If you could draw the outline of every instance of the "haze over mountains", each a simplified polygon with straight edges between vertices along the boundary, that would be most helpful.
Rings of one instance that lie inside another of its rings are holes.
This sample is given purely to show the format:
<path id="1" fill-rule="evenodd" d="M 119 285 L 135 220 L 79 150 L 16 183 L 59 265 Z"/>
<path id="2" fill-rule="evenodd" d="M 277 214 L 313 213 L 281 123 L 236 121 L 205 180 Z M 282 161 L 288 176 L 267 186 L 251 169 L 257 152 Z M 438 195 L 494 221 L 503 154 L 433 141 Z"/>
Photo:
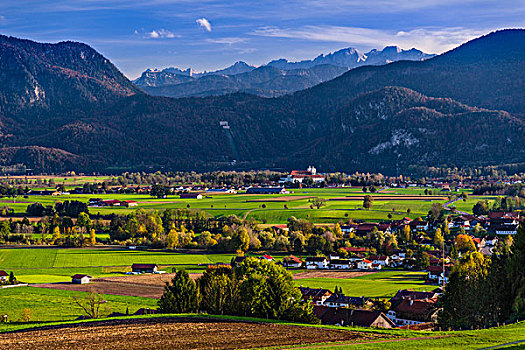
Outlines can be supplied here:
<path id="1" fill-rule="evenodd" d="M 235 158 L 237 167 L 250 168 L 275 167 L 303 167 L 312 163 L 324 171 L 379 171 L 389 174 L 404 170 L 412 164 L 462 166 L 525 162 L 525 30 L 503 30 L 474 40 L 444 54 L 422 61 L 402 61 L 380 66 L 364 66 L 353 69 L 332 80 L 293 94 L 271 99 L 243 93 L 201 98 L 172 98 L 149 96 L 122 75 L 109 61 L 87 45 L 78 43 L 44 44 L 0 36 L 0 165 L 21 165 L 41 171 L 78 170 L 167 169 L 207 169 L 226 168 Z M 227 121 L 231 129 L 225 129 L 219 124 Z"/>
<path id="2" fill-rule="evenodd" d="M 365 65 L 381 65 L 401 60 L 409 60 L 420 61 L 434 56 L 415 49 L 403 50 L 393 45 L 380 50 L 372 50 L 366 53 L 362 53 L 353 48 L 346 48 L 327 55 L 322 54 L 312 60 L 306 60 L 298 62 L 291 62 L 285 59 L 274 60 L 258 68 L 241 61 L 237 62 L 231 66 L 224 69 L 210 72 L 195 72 L 190 68 L 183 70 L 176 68 L 168 68 L 161 70 L 147 69 L 134 83 L 145 91 L 152 95 L 160 96 L 179 97 L 222 95 L 237 92 L 245 92 L 267 97 L 279 96 L 308 88 L 318 84 L 332 79 L 353 68 Z"/>

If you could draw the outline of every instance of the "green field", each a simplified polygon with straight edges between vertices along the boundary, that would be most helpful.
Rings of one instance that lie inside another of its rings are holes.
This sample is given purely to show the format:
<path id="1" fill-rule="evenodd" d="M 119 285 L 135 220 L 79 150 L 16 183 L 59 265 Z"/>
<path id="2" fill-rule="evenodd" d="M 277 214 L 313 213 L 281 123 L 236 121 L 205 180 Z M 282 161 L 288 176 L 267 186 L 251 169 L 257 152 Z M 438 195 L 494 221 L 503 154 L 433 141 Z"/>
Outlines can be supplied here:
<path id="1" fill-rule="evenodd" d="M 338 345 L 336 349 L 347 350 L 352 350 L 356 349 L 369 350 L 423 349 L 428 350 L 463 349 L 480 349 L 493 347 L 500 349 L 523 349 L 525 346 L 525 322 L 521 322 L 515 324 L 483 330 L 460 331 L 450 332 L 423 332 L 425 333 L 414 331 L 406 335 L 411 338 L 419 337 L 419 339 L 400 341 L 389 341 L 377 343 Z M 518 341 L 523 341 L 511 347 L 502 347 L 501 345 Z M 333 349 L 333 346 L 328 345 L 326 346 L 316 346 L 316 349 Z M 297 349 L 309 349 L 309 347 L 297 347 Z"/>
<path id="2" fill-rule="evenodd" d="M 0 270 L 13 271 L 20 281 L 30 283 L 59 282 L 69 281 L 71 275 L 78 273 L 90 274 L 95 277 L 111 276 L 119 272 L 128 271 L 133 263 L 155 263 L 159 265 L 174 265 L 191 269 L 196 269 L 198 264 L 207 264 L 221 262 L 229 263 L 233 254 L 188 254 L 158 251 L 150 251 L 102 248 L 96 249 L 34 248 L 15 248 L 11 249 L 0 249 Z"/>
<path id="3" fill-rule="evenodd" d="M 295 280 L 296 286 L 305 286 L 313 288 L 326 288 L 333 291 L 336 286 L 341 287 L 346 295 L 351 296 L 384 297 L 389 297 L 394 295 L 398 290 L 402 289 L 425 290 L 430 291 L 437 287 L 433 285 L 424 284 L 425 272 L 389 271 L 381 271 L 377 273 L 353 278 L 341 279 L 343 278 L 308 278 Z"/>
<path id="4" fill-rule="evenodd" d="M 9 322 L 15 322 L 20 320 L 24 309 L 29 309 L 31 316 L 31 321 L 39 321 L 44 322 L 70 320 L 76 319 L 83 314 L 79 306 L 74 303 L 73 296 L 81 299 L 86 297 L 90 293 L 31 287 L 18 287 L 12 288 L 0 289 L 0 315 L 8 315 Z M 129 308 L 129 313 L 133 313 L 140 308 L 156 308 L 156 300 L 147 298 L 126 296 L 108 295 L 103 296 L 107 302 L 104 306 L 107 310 L 106 315 L 112 312 L 118 312 L 125 313 L 127 308 Z"/>
<path id="5" fill-rule="evenodd" d="M 113 213 L 126 214 L 138 208 L 163 210 L 169 208 L 173 209 L 186 207 L 202 209 L 210 215 L 216 217 L 228 215 L 236 215 L 240 217 L 252 217 L 261 222 L 265 221 L 270 224 L 285 223 L 289 217 L 294 216 L 298 218 L 308 219 L 316 223 L 334 223 L 341 220 L 351 219 L 373 221 L 388 220 L 389 213 L 394 220 L 407 216 L 407 209 L 412 210 L 408 217 L 415 218 L 421 216 L 425 216 L 430 208 L 432 201 L 424 198 L 424 188 L 390 189 L 374 194 L 378 196 L 403 195 L 421 196 L 421 200 L 384 200 L 376 199 L 371 210 L 362 210 L 362 200 L 329 200 L 334 198 L 360 196 L 364 194 L 359 188 L 315 188 L 313 189 L 291 189 L 288 195 L 251 195 L 239 194 L 209 195 L 202 199 L 182 199 L 174 195 L 164 199 L 153 198 L 148 195 L 125 194 L 84 195 L 44 196 L 28 196 L 28 198 L 19 197 L 14 200 L 6 198 L 0 200 L 1 205 L 7 205 L 19 214 L 23 214 L 30 203 L 39 202 L 45 205 L 53 205 L 56 201 L 75 200 L 87 202 L 89 198 L 94 197 L 105 199 L 134 200 L 138 202 L 138 207 L 127 208 L 123 207 L 112 207 L 90 208 L 90 212 L 94 214 L 108 214 Z M 292 200 L 285 202 L 272 202 L 271 199 L 277 197 L 290 197 L 292 196 L 319 197 L 327 199 L 326 205 L 320 209 L 310 209 L 310 203 L 308 198 Z M 470 198 L 465 202 L 459 201 L 455 203 L 462 210 L 469 212 L 479 198 Z M 482 197 L 490 199 L 495 197 Z"/>

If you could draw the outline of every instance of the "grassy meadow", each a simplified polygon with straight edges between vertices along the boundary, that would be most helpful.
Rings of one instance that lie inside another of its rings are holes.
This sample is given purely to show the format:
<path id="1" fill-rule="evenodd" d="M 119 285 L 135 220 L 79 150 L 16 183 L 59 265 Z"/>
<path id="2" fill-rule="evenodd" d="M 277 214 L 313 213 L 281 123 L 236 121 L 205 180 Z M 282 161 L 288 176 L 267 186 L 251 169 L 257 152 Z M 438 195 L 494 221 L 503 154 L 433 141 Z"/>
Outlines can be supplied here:
<path id="1" fill-rule="evenodd" d="M 133 263 L 155 263 L 162 266 L 168 266 L 175 265 L 179 268 L 185 268 L 189 271 L 204 269 L 198 264 L 207 264 L 221 262 L 229 263 L 233 254 L 188 254 L 158 251 L 147 251 L 110 248 L 87 249 L 49 248 L 11 248 L 9 249 L 0 249 L 0 269 L 14 272 L 19 281 L 29 283 L 49 283 L 70 281 L 70 276 L 77 273 L 89 274 L 95 277 L 101 277 L 110 276 L 128 271 Z"/>
<path id="2" fill-rule="evenodd" d="M 30 316 L 30 321 L 39 322 L 45 322 L 73 320 L 84 314 L 82 311 L 75 303 L 73 298 L 83 299 L 87 297 L 90 293 L 54 289 L 31 287 L 23 287 L 0 289 L 0 315 L 8 315 L 8 321 L 13 322 L 22 321 L 23 314 L 27 312 Z M 136 312 L 140 308 L 155 308 L 157 301 L 153 299 L 131 296 L 103 295 L 104 299 L 108 302 L 100 309 L 105 309 L 104 315 L 107 315 L 112 312 L 118 312 L 125 313 L 128 308 L 130 313 Z M 0 322 L 0 331 L 3 325 Z"/>
<path id="3" fill-rule="evenodd" d="M 333 223 L 343 220 L 351 219 L 375 222 L 390 219 L 399 219 L 407 216 L 414 218 L 425 216 L 428 212 L 433 202 L 437 201 L 444 204 L 448 199 L 438 200 L 425 199 L 424 192 L 425 188 L 389 189 L 373 194 L 378 197 L 385 196 L 385 200 L 376 197 L 372 208 L 368 210 L 362 209 L 362 199 L 352 200 L 352 197 L 365 195 L 360 188 L 317 188 L 313 189 L 290 189 L 291 194 L 281 195 L 211 194 L 205 195 L 203 199 L 181 199 L 175 195 L 162 199 L 154 198 L 148 195 L 126 194 L 39 196 L 18 197 L 14 199 L 6 198 L 0 199 L 0 205 L 7 205 L 19 215 L 23 215 L 28 205 L 37 201 L 45 205 L 54 205 L 57 201 L 74 200 L 86 202 L 92 197 L 107 199 L 134 200 L 138 202 L 138 206 L 130 208 L 122 207 L 90 207 L 90 214 L 109 214 L 113 213 L 126 214 L 139 208 L 150 210 L 176 209 L 189 207 L 204 210 L 209 216 L 218 217 L 229 215 L 236 215 L 240 217 L 251 218 L 270 224 L 279 224 L 286 223 L 287 219 L 292 216 L 309 220 L 315 223 Z M 473 205 L 480 199 L 491 199 L 495 197 L 483 196 L 481 197 L 470 197 L 464 202 L 459 200 L 453 204 L 460 210 L 471 212 Z M 319 209 L 311 209 L 310 197 L 320 197 L 327 200 L 326 205 Z M 398 200 L 387 199 L 388 195 L 404 195 L 421 197 Z M 274 201 L 277 196 L 283 201 Z M 406 213 L 410 208 L 410 214 Z"/>
<path id="4" fill-rule="evenodd" d="M 326 288 L 333 291 L 336 286 L 341 287 L 343 291 L 346 295 L 353 296 L 382 297 L 392 297 L 399 289 L 410 289 L 422 291 L 425 290 L 429 291 L 435 289 L 436 285 L 428 285 L 424 283 L 426 272 L 389 271 L 385 270 L 373 274 L 361 276 L 353 278 L 308 278 L 295 280 L 296 286 L 305 286 L 313 288 Z"/>

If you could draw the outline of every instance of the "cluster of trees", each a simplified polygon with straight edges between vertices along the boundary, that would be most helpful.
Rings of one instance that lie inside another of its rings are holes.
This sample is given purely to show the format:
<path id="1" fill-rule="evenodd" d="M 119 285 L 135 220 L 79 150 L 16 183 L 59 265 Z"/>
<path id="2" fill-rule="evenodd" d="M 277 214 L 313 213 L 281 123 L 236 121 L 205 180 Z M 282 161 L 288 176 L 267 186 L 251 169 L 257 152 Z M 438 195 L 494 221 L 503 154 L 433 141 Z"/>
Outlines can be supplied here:
<path id="1" fill-rule="evenodd" d="M 211 251 L 232 252 L 264 249 L 268 250 L 287 251 L 299 253 L 306 252 L 311 254 L 328 253 L 337 251 L 345 257 L 347 253 L 343 248 L 354 246 L 367 246 L 374 252 L 388 253 L 398 248 L 397 235 L 374 230 L 369 235 L 362 237 L 356 237 L 351 234 L 345 238 L 339 224 L 331 226 L 314 226 L 310 221 L 293 217 L 289 218 L 287 224 L 288 230 L 268 227 L 261 230 L 253 219 L 243 220 L 233 215 L 219 218 L 210 217 L 199 209 L 169 209 L 162 211 L 147 211 L 140 209 L 126 215 L 113 215 L 108 229 L 111 240 L 117 242 L 172 248 L 203 248 Z"/>
<path id="2" fill-rule="evenodd" d="M 27 215 L 40 217 L 45 216 L 52 216 L 56 214 L 60 216 L 78 217 L 82 213 L 89 213 L 89 211 L 87 203 L 75 200 L 67 200 L 63 202 L 56 202 L 54 206 L 50 205 L 45 206 L 38 202 L 28 205 L 26 212 Z"/>
<path id="3" fill-rule="evenodd" d="M 513 242 L 508 240 L 502 243 L 497 251 L 489 258 L 482 255 L 475 250 L 463 256 L 453 268 L 444 294 L 439 301 L 440 305 L 443 309 L 439 316 L 438 321 L 441 327 L 456 329 L 470 329 L 490 327 L 507 322 L 512 322 L 525 319 L 525 223 L 521 223 Z"/>
<path id="4" fill-rule="evenodd" d="M 52 216 L 56 214 L 62 216 L 78 217 L 80 213 L 84 213 L 89 214 L 89 209 L 87 203 L 82 202 L 74 200 L 71 201 L 57 202 L 53 205 L 47 205 L 45 206 L 38 202 L 27 205 L 26 214 L 30 216 Z"/>
<path id="5" fill-rule="evenodd" d="M 102 229 L 104 225 L 100 220 L 92 221 L 87 213 L 81 212 L 74 221 L 71 217 L 66 216 L 60 217 L 57 212 L 52 216 L 46 216 L 36 223 L 31 223 L 26 216 L 20 221 L 7 220 L 0 222 L 0 243 L 45 244 L 50 244 L 71 247 L 76 247 L 87 246 L 96 244 L 96 230 Z"/>
<path id="6" fill-rule="evenodd" d="M 254 258 L 248 258 L 233 268 L 226 266 L 209 267 L 196 282 L 191 279 L 185 270 L 178 271 L 170 284 L 166 284 L 164 293 L 158 303 L 159 311 L 163 313 L 184 313 L 202 311 L 210 314 L 227 315 L 234 315 L 312 323 L 319 323 L 318 319 L 314 316 L 311 303 L 301 301 L 301 293 L 294 285 L 292 274 L 281 266 L 269 261 L 264 261 Z"/>
<path id="7" fill-rule="evenodd" d="M 486 215 L 492 211 L 503 211 L 508 212 L 525 209 L 525 197 L 521 197 L 517 196 L 513 197 L 510 196 L 506 197 L 500 197 L 495 198 L 491 206 L 488 200 L 478 201 L 473 207 L 473 213 L 476 215 Z"/>

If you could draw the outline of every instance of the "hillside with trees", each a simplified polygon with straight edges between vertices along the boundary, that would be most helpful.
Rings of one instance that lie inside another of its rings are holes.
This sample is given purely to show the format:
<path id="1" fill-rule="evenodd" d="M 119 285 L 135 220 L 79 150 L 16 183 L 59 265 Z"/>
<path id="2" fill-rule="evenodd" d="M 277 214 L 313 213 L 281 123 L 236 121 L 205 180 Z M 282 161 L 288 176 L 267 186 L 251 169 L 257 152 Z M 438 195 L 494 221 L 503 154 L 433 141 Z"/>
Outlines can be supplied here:
<path id="1" fill-rule="evenodd" d="M 230 167 L 233 162 L 237 168 L 303 167 L 313 163 L 326 170 L 375 171 L 391 174 L 408 169 L 416 158 L 420 166 L 481 166 L 523 162 L 525 155 L 524 120 L 520 117 L 522 94 L 525 30 L 508 30 L 494 33 L 467 43 L 457 49 L 421 62 L 397 62 L 389 65 L 357 68 L 334 80 L 290 96 L 268 99 L 246 94 L 235 94 L 217 97 L 176 99 L 150 96 L 139 90 L 106 59 L 83 43 L 42 44 L 8 37 L 0 37 L 0 71 L 7 79 L 0 86 L 0 129 L 1 133 L 0 166 L 18 165 L 38 171 L 62 170 L 66 166 L 74 170 L 142 169 L 163 167 L 169 169 L 213 169 Z M 228 128 L 222 127 L 221 122 L 228 122 Z"/>

